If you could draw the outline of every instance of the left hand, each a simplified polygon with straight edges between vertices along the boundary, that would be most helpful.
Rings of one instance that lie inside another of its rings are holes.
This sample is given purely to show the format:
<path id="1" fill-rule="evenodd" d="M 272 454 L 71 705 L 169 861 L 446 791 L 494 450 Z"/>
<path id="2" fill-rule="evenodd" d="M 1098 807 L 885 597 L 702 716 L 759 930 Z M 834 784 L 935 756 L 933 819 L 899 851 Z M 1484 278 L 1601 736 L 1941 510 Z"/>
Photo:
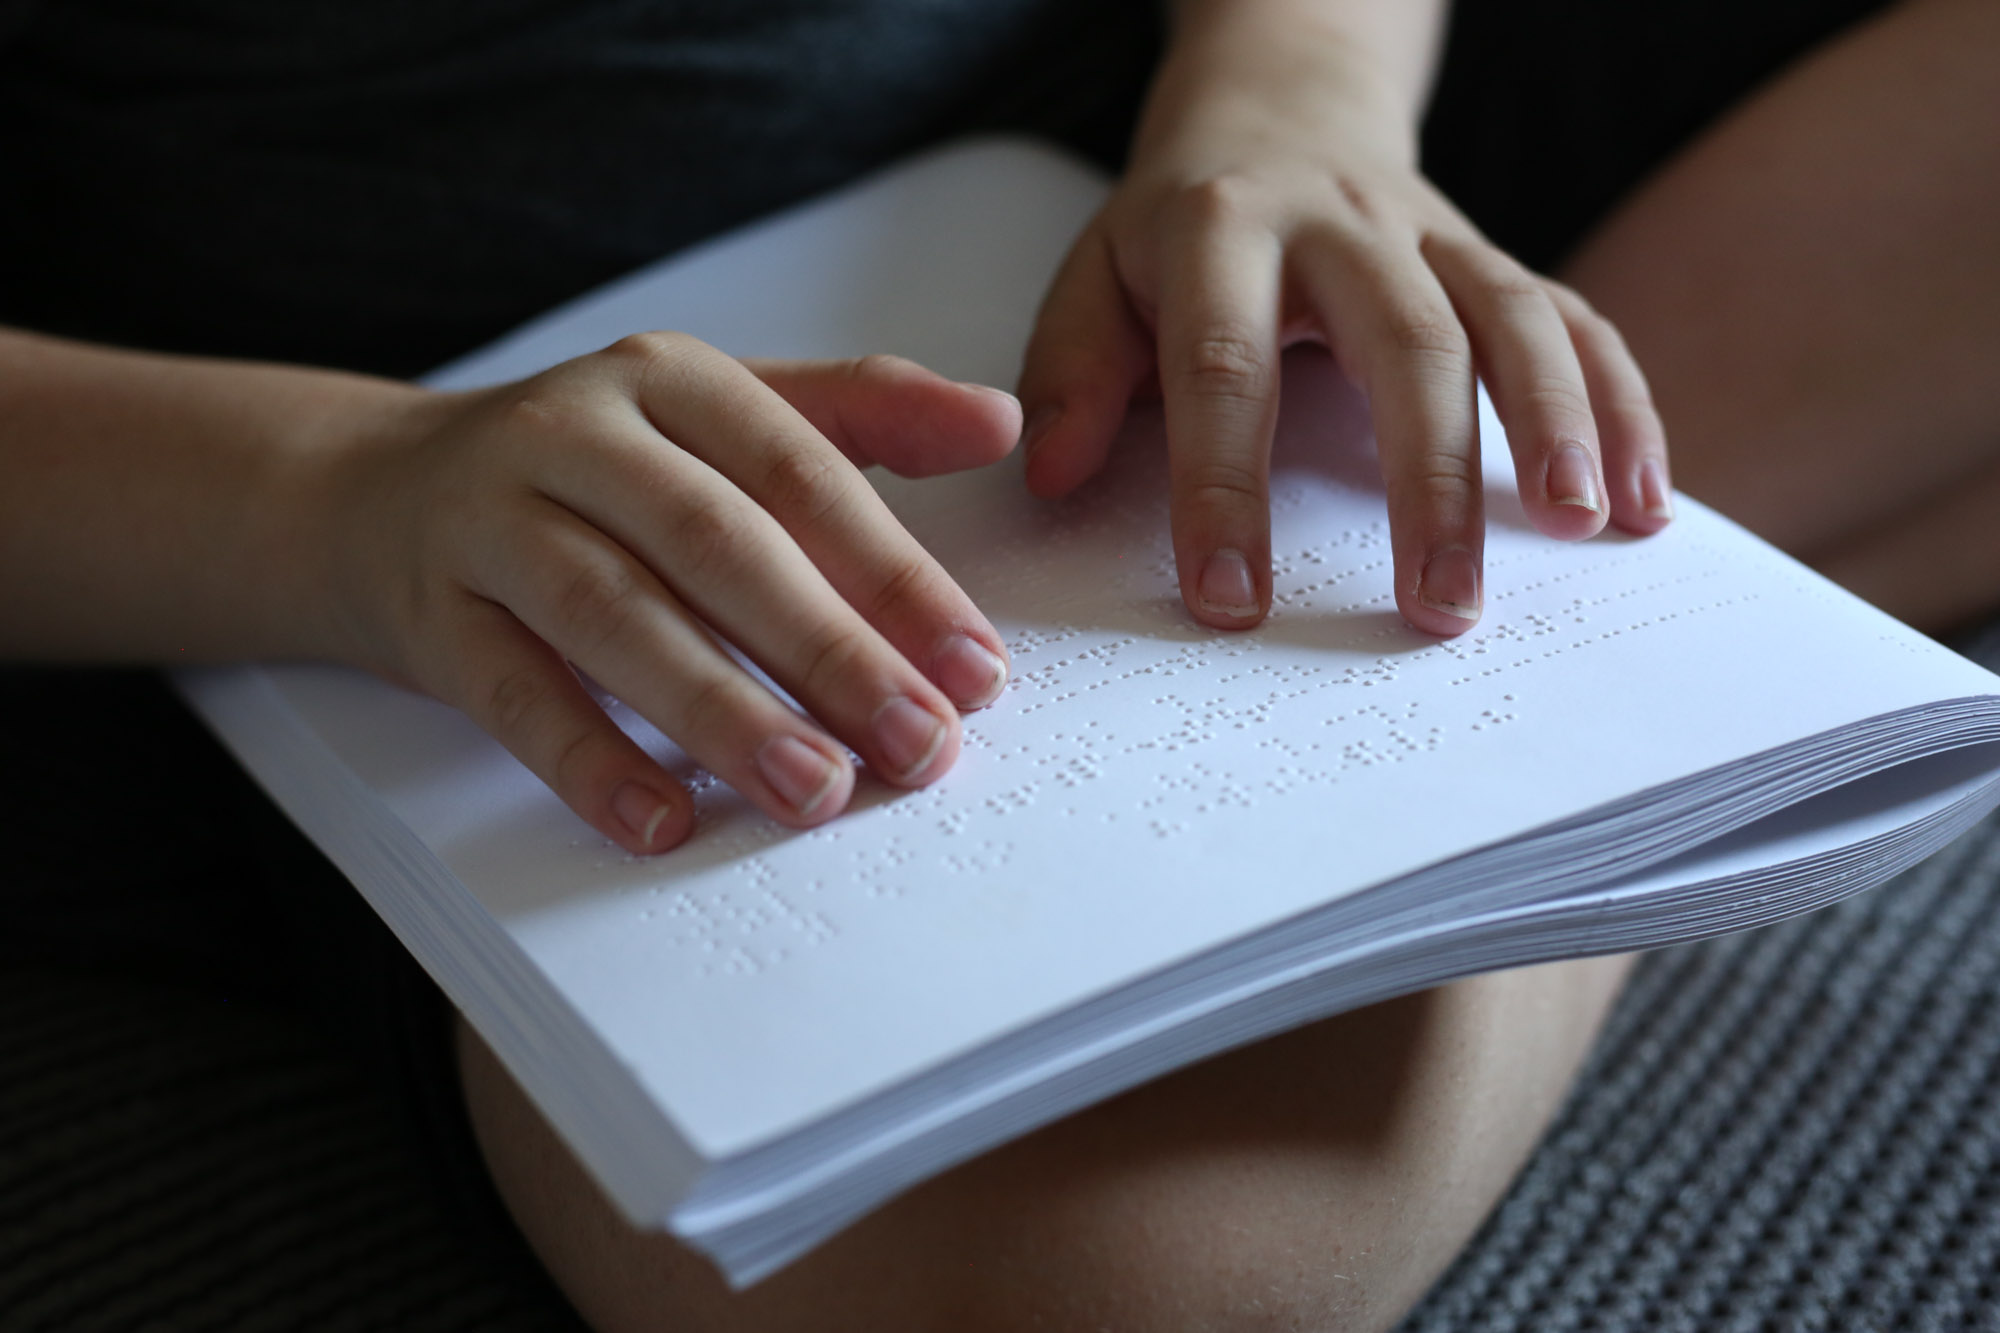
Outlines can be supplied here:
<path id="1" fill-rule="evenodd" d="M 1414 120 L 1335 44 L 1306 34 L 1267 46 L 1254 69 L 1236 52 L 1178 49 L 1162 69 L 1126 176 L 1073 248 L 1045 300 L 1021 376 L 1029 486 L 1044 497 L 1066 493 L 1100 469 L 1131 398 L 1156 376 L 1164 401 L 1172 483 L 1172 532 L 1182 596 L 1197 620 L 1222 629 L 1256 625 L 1271 605 L 1268 458 L 1278 405 L 1280 348 L 1301 340 L 1323 340 L 1371 403 L 1387 495 L 1398 609 L 1411 624 L 1439 635 L 1466 631 L 1481 614 L 1483 527 L 1474 375 L 1485 379 L 1508 434 L 1526 510 L 1540 531 L 1563 540 L 1592 536 L 1609 521 L 1637 534 L 1659 530 L 1671 517 L 1664 434 L 1640 371 L 1615 330 L 1566 287 L 1532 273 L 1488 242 L 1417 170 Z"/>

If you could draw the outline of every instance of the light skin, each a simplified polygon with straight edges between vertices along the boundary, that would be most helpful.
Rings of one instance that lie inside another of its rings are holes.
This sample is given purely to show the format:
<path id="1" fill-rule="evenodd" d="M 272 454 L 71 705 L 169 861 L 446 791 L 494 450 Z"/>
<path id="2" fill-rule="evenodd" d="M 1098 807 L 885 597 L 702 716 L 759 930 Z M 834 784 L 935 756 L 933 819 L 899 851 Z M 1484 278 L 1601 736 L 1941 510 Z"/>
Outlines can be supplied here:
<path id="1" fill-rule="evenodd" d="M 1664 435 L 1639 370 L 1613 328 L 1570 289 L 1529 272 L 1485 240 L 1416 170 L 1417 123 L 1441 23 L 1441 5 L 1360 0 L 1237 0 L 1180 5 L 1174 41 L 1148 100 L 1126 176 L 1071 252 L 1044 305 L 1021 376 L 1028 483 L 1039 495 L 1062 495 L 1099 470 L 1131 396 L 1155 384 L 1164 401 L 1173 491 L 1173 535 L 1182 593 L 1192 615 L 1221 629 L 1260 622 L 1270 604 L 1268 465 L 1283 344 L 1321 340 L 1370 399 L 1386 486 L 1398 609 L 1412 625 L 1447 636 L 1466 630 L 1481 614 L 1483 525 L 1473 382 L 1484 377 L 1508 432 L 1525 508 L 1540 531 L 1558 539 L 1588 538 L 1610 521 L 1631 532 L 1655 532 L 1670 519 Z"/>
<path id="2" fill-rule="evenodd" d="M 1004 649 L 978 611 L 872 503 L 846 457 L 919 473 L 990 461 L 1026 426 L 1030 485 L 1057 495 L 1093 473 L 1128 398 L 1155 383 L 1167 401 L 1175 549 L 1190 614 L 1221 629 L 1254 626 L 1269 604 L 1264 468 L 1282 344 L 1321 339 L 1371 397 L 1388 482 L 1398 604 L 1412 623 L 1442 634 L 1466 629 L 1482 603 L 1471 378 L 1485 376 L 1511 433 L 1528 512 L 1556 538 L 1664 523 L 1664 411 L 1680 480 L 1894 609 L 1940 625 L 2000 602 L 1992 541 L 2000 311 L 1993 135 L 1935 130 L 1998 125 L 1996 11 L 1978 0 L 1916 0 L 1832 47 L 1724 121 L 1596 234 L 1557 287 L 1491 250 L 1414 167 L 1415 117 L 1438 36 L 1435 6 L 1391 0 L 1188 2 L 1125 178 L 1050 292 L 1015 403 L 896 362 L 745 366 L 671 335 L 637 339 L 515 386 L 452 396 L 355 376 L 114 352 L 25 335 L 0 335 L 0 651 L 37 659 L 174 661 L 299 656 L 349 661 L 434 692 L 479 719 L 591 824 L 634 852 L 668 849 L 689 831 L 687 794 L 603 718 L 567 662 L 621 694 L 776 818 L 800 826 L 833 817 L 850 793 L 849 747 L 888 782 L 923 784 L 952 762 L 959 710 L 990 698 Z M 467 1096 L 497 1180 L 552 1270 L 601 1327 L 780 1328 L 788 1299 L 831 1328 L 883 1307 L 923 1316 L 894 1326 L 1098 1328 L 1385 1328 L 1464 1242 L 1539 1132 L 1617 986 L 1616 962 L 1572 964 L 1466 983 L 1312 1028 L 1145 1089 L 925 1186 L 800 1266 L 767 1296 L 735 1299 L 673 1242 L 624 1230 L 475 1043 L 465 1040 Z M 726 667 L 709 635 L 744 648 L 801 702 L 797 713 Z M 1656 398 L 1596 308 L 1611 316 L 1649 369 Z"/>
<path id="3" fill-rule="evenodd" d="M 622 1224 L 472 1034 L 460 1033 L 468 1100 L 497 1181 L 555 1275 L 602 1329 L 776 1330 L 792 1328 L 1375 1330 L 1389 1329 L 1475 1230 L 1540 1132 L 1616 991 L 1625 962 L 1603 959 L 1476 979 L 1323 1023 L 1148 1086 L 926 1184 L 764 1286 L 732 1298 L 696 1255 Z M 1919 0 L 1833 42 L 1725 118 L 1594 233 L 1563 276 L 1617 322 L 1648 365 L 1684 483 L 1913 622 L 1940 629 L 2000 604 L 2000 554 L 1993 537 L 2000 476 L 2000 272 L 1991 238 L 2000 234 L 2000 10 L 1979 0 Z M 1870 463 L 1886 452 L 1897 476 Z"/>
<path id="4" fill-rule="evenodd" d="M 986 703 L 1005 681 L 1004 646 L 984 616 L 887 512 L 854 463 L 917 475 L 990 462 L 1011 448 L 1021 418 L 1009 394 L 945 381 L 908 362 L 740 363 L 680 335 L 643 334 L 515 385 L 448 396 L 367 377 L 136 354 L 0 333 L 0 415 L 8 420 L 9 486 L 0 499 L 0 651 L 25 658 L 188 662 L 243 657 L 311 657 L 356 663 L 464 708 L 597 829 L 634 852 L 662 852 L 689 835 L 693 808 L 685 790 L 606 717 L 569 664 L 616 692 L 776 820 L 801 827 L 833 817 L 853 789 L 852 749 L 886 782 L 911 787 L 936 779 L 956 757 L 959 709 Z M 808 710 L 791 708 L 724 654 L 718 638 L 742 649 Z"/>

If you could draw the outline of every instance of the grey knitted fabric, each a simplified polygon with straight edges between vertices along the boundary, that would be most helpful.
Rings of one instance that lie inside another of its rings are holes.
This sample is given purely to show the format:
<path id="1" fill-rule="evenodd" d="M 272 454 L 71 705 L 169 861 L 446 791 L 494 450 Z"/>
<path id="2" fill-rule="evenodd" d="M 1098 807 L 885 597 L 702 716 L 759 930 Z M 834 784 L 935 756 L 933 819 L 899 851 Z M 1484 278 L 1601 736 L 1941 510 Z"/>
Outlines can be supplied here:
<path id="1" fill-rule="evenodd" d="M 410 1333 L 583 1333 L 582 1325 L 536 1274 L 510 1271 L 467 1243 L 425 1186 L 382 1100 L 324 1046 L 272 1015 L 157 984 L 24 972 L 0 975 L 0 1329 L 8 1333 L 179 1333 L 196 1330 L 406 1330 Z"/>
<path id="2" fill-rule="evenodd" d="M 1478 1330 L 2000 1330 L 2000 817 L 1878 891 L 1781 927 L 1658 953 L 1642 962 L 1559 1120 L 1488 1224 L 1403 1327 L 1402 1333 Z M 580 1325 L 540 1281 L 466 1245 L 423 1186 L 379 1099 L 322 1049 L 267 1015 L 151 985 L 30 973 L 0 976 L 0 1330 L 393 1329 L 576 1332 Z"/>
<path id="3" fill-rule="evenodd" d="M 1795 923 L 1651 955 L 1636 971 L 1566 1109 L 1485 1229 L 1403 1326 L 1403 1333 L 1580 1330 L 2000 1330 L 2000 822 L 1991 822 L 1894 883 Z"/>
<path id="4" fill-rule="evenodd" d="M 1482 1231 L 1399 1332 L 1653 1330 L 2000 1330 L 2000 815 L 1927 862 L 1875 891 L 1773 928 L 1660 952 L 1642 960 L 1557 1123 Z M 2000 665 L 2000 632 L 1989 631 L 1967 651 L 1988 666 Z"/>

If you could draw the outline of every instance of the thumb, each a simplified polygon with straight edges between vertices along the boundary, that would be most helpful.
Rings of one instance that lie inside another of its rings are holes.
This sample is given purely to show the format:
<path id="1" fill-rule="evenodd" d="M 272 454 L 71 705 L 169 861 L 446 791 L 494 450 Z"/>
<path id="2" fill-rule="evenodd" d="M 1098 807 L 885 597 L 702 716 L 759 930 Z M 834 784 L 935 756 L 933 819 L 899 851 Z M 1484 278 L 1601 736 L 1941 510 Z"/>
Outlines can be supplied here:
<path id="1" fill-rule="evenodd" d="M 744 364 L 859 467 L 879 463 L 902 476 L 927 476 L 987 465 L 1006 455 L 1021 433 L 1021 404 L 1003 390 L 951 381 L 907 359 L 881 354 L 851 359 L 809 361 L 747 360 Z"/>
<path id="2" fill-rule="evenodd" d="M 1077 241 L 1051 285 L 1027 348 L 1019 392 L 1026 417 L 1026 478 L 1031 491 L 1046 498 L 1065 494 L 1101 470 L 1136 388 L 1152 373 L 1155 360 L 1154 341 L 1130 308 L 1104 230 L 1094 223 Z"/>

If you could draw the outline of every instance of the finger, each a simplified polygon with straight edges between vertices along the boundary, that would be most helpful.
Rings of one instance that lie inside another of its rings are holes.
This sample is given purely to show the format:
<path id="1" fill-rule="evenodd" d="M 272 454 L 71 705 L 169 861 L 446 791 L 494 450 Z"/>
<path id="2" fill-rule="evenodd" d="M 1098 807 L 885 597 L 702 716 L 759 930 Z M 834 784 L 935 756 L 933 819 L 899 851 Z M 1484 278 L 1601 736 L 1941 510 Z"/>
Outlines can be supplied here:
<path id="1" fill-rule="evenodd" d="M 586 822 L 630 852 L 643 855 L 665 851 L 684 841 L 694 826 L 693 805 L 687 793 L 599 709 L 562 658 L 503 608 L 469 595 L 454 616 L 452 665 L 430 685 L 433 693 L 460 708 L 503 745 Z"/>
<path id="2" fill-rule="evenodd" d="M 516 538 L 486 566 L 486 585 L 473 590 L 508 607 L 527 629 L 654 724 L 698 762 L 779 821 L 798 827 L 821 822 L 843 808 L 853 787 L 852 767 L 838 744 L 755 680 L 696 623 L 688 609 L 636 559 L 558 505 L 538 498 L 532 522 L 516 528 Z"/>
<path id="3" fill-rule="evenodd" d="M 817 361 L 746 361 L 742 364 L 795 408 L 817 431 L 858 466 L 879 464 L 902 476 L 924 477 L 988 465 L 1007 455 L 1021 434 L 1022 408 L 1012 394 L 989 386 L 951 381 L 911 361 L 885 354 L 850 359 Z"/>
<path id="4" fill-rule="evenodd" d="M 1549 280 L 1545 284 L 1577 351 L 1592 408 L 1601 433 L 1603 463 L 1613 522 L 1627 531 L 1643 534 L 1656 532 L 1672 520 L 1672 495 L 1665 430 L 1642 371 L 1615 326 L 1597 312 L 1573 289 Z"/>
<path id="5" fill-rule="evenodd" d="M 1026 481 L 1033 493 L 1048 499 L 1065 494 L 1102 469 L 1134 392 L 1153 366 L 1152 340 L 1129 306 L 1103 227 L 1093 223 L 1071 250 L 1047 292 L 1025 354 L 1018 391 L 1025 416 L 1023 436 Z"/>
<path id="6" fill-rule="evenodd" d="M 1170 458 L 1173 539 L 1183 599 L 1197 619 L 1220 628 L 1244 628 L 1263 619 L 1270 592 L 1269 459 L 1278 403 L 1279 246 L 1269 231 L 1240 219 L 1225 200 L 1213 196 L 1186 212 L 1166 237 L 1158 324 L 1159 364 Z"/>
<path id="7" fill-rule="evenodd" d="M 775 641 L 770 631 L 781 624 L 828 641 L 855 637 L 872 625 L 902 659 L 892 674 L 872 648 L 864 655 L 879 678 L 912 679 L 900 691 L 930 709 L 940 689 L 955 708 L 979 708 L 997 696 L 1008 675 L 1004 645 L 989 621 L 894 516 L 866 480 L 793 409 L 734 360 L 690 341 L 637 368 L 634 392 L 651 425 L 714 471 L 707 477 L 672 468 L 670 457 L 651 447 L 630 461 L 635 475 L 656 477 L 651 487 L 605 476 L 592 490 L 612 497 L 601 512 L 620 538 L 647 558 L 700 613 L 775 674 L 790 668 L 786 689 L 817 674 L 795 663 L 795 645 Z M 725 519 L 730 497 L 712 484 L 716 475 L 749 498 L 783 530 L 736 529 Z M 853 617 L 800 622 L 798 608 L 811 605 L 829 583 Z M 793 693 L 864 755 L 872 752 L 821 710 L 821 700 Z M 705 567 L 692 583 L 673 573 L 692 558 Z M 718 540 L 727 533 L 745 538 L 732 544 Z"/>
<path id="8" fill-rule="evenodd" d="M 1412 625 L 1436 634 L 1460 634 L 1477 622 L 1482 610 L 1483 506 L 1474 374 L 1470 343 L 1444 291 L 1413 245 L 1363 244 L 1350 236 L 1330 232 L 1300 236 L 1291 260 L 1326 325 L 1343 368 L 1365 391 L 1370 405 L 1386 489 L 1398 609 Z"/>
<path id="9" fill-rule="evenodd" d="M 1475 235 L 1433 235 L 1425 239 L 1423 251 L 1470 337 L 1475 363 L 1485 378 L 1513 454 L 1519 492 L 1529 518 L 1546 535 L 1563 539 L 1587 538 L 1602 529 L 1607 515 L 1597 424 L 1573 339 L 1543 281 Z"/>

